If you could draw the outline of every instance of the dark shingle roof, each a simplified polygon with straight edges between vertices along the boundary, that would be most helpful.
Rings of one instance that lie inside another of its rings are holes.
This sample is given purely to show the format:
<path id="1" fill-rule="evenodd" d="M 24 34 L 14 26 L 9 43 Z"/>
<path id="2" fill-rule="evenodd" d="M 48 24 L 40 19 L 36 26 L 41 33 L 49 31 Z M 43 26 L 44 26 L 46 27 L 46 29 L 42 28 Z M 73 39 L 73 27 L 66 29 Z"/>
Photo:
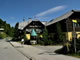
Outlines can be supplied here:
<path id="1" fill-rule="evenodd" d="M 48 22 L 46 26 L 53 24 L 60 21 L 69 17 L 75 12 L 80 12 L 80 10 L 72 10 L 63 15 L 55 19 L 54 19 L 50 22 Z"/>
<path id="2" fill-rule="evenodd" d="M 40 21 L 37 19 L 29 21 L 27 21 L 19 22 L 19 24 L 18 29 L 22 30 L 29 24 L 33 21 Z M 44 22 L 40 22 L 44 25 L 47 23 Z"/>
<path id="3" fill-rule="evenodd" d="M 25 26 L 26 26 L 33 21 L 28 22 L 24 21 L 22 22 L 20 22 L 18 28 L 19 29 L 23 30 Z"/>

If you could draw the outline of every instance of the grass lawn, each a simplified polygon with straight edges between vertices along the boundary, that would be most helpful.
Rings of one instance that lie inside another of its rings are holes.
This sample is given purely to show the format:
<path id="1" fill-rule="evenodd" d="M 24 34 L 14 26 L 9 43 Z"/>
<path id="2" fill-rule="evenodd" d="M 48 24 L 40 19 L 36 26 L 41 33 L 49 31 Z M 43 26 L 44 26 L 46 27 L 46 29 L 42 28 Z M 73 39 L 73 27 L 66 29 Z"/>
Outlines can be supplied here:
<path id="1" fill-rule="evenodd" d="M 75 57 L 80 58 L 80 53 L 76 53 L 78 54 L 68 54 L 66 55 L 71 56 Z"/>
<path id="2" fill-rule="evenodd" d="M 80 58 L 80 53 L 62 53 L 65 51 L 63 49 L 59 49 L 55 51 L 56 53 L 65 55 L 75 57 Z"/>

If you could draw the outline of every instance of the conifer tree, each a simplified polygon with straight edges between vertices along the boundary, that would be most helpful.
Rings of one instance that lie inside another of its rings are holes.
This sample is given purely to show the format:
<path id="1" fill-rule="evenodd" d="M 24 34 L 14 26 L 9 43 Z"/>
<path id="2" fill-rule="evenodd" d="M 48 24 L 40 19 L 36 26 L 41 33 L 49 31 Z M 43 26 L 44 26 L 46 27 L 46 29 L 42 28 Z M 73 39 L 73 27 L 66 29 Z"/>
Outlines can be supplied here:
<path id="1" fill-rule="evenodd" d="M 55 37 L 56 43 L 63 43 L 64 38 L 63 34 L 60 23 L 56 23 L 56 30 Z"/>
<path id="2" fill-rule="evenodd" d="M 43 33 L 43 37 L 44 45 L 48 45 L 48 31 L 46 27 L 45 26 Z"/>

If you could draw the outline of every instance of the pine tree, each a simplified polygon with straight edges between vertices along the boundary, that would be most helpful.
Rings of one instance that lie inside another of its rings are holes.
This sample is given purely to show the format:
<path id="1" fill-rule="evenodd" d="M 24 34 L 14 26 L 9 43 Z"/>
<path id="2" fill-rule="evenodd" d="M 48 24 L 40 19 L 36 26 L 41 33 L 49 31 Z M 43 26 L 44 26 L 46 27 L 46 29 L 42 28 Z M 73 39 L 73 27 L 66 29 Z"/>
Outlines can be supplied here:
<path id="1" fill-rule="evenodd" d="M 43 33 L 43 37 L 44 45 L 48 45 L 48 31 L 46 27 L 45 26 Z"/>
<path id="2" fill-rule="evenodd" d="M 60 23 L 56 23 L 56 30 L 55 37 L 56 43 L 63 43 L 64 38 L 63 33 L 61 29 L 61 27 Z"/>
<path id="3" fill-rule="evenodd" d="M 4 29 L 4 33 L 8 36 L 13 37 L 14 32 L 14 28 L 10 26 L 11 25 L 5 22 L 7 21 L 3 21 L 1 18 L 0 21 L 0 28 L 3 28 Z"/>

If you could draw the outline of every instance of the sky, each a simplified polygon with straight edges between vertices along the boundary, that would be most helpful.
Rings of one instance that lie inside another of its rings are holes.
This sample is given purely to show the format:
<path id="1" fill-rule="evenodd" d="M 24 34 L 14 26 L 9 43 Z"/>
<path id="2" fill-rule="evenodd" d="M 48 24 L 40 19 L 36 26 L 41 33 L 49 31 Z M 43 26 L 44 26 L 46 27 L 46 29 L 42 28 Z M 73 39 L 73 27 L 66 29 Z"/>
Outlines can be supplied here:
<path id="1" fill-rule="evenodd" d="M 23 17 L 27 22 L 28 18 L 32 18 L 32 20 L 37 19 L 41 21 L 49 21 L 58 17 L 73 9 L 76 10 L 80 10 L 80 0 L 0 0 L 0 18 L 10 24 L 12 26 L 16 26 L 14 25 L 18 22 L 22 22 L 23 21 Z"/>

